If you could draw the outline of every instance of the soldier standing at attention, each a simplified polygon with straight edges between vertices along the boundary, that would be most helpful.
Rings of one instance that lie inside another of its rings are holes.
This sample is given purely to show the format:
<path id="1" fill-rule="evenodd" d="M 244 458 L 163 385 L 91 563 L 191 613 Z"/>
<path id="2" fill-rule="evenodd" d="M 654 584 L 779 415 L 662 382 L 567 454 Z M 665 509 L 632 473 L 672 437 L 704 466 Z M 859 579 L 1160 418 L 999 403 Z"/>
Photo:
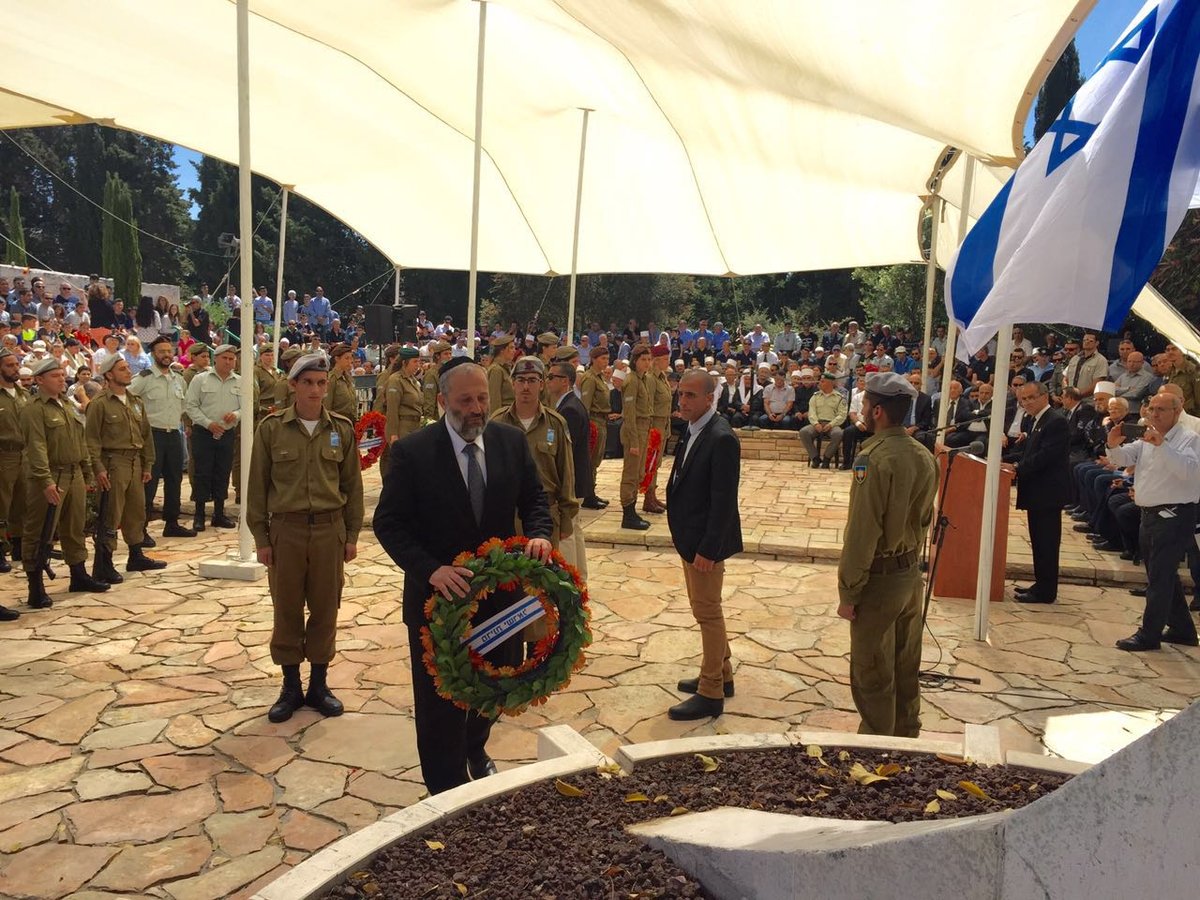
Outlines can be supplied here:
<path id="1" fill-rule="evenodd" d="M 205 505 L 211 500 L 213 504 L 212 526 L 218 528 L 235 528 L 237 523 L 225 516 L 224 508 L 236 445 L 237 426 L 240 419 L 241 385 L 240 376 L 234 371 L 237 355 L 236 347 L 227 344 L 216 347 L 214 369 L 194 377 L 188 389 L 184 407 L 192 423 L 192 445 L 195 475 L 194 490 L 195 509 L 193 528 L 199 532 L 205 529 Z"/>
<path id="2" fill-rule="evenodd" d="M 918 560 L 929 527 L 938 480 L 936 465 L 930 453 L 901 427 L 917 391 L 906 379 L 893 373 L 876 373 L 867 377 L 861 419 L 871 434 L 854 460 L 847 526 L 838 570 L 839 616 L 850 621 L 851 643 L 850 671 L 852 695 L 861 719 L 859 733 L 917 737 L 920 730 L 919 670 L 921 657 L 922 581 Z"/>
<path id="3" fill-rule="evenodd" d="M 12 569 L 8 556 L 19 563 L 25 488 L 22 479 L 22 454 L 24 442 L 21 431 L 20 418 L 21 412 L 30 399 L 29 393 L 19 383 L 20 361 L 8 348 L 0 348 L 0 573 L 10 573 Z M 0 606 L 0 621 L 8 621 L 18 617 L 20 613 Z"/>
<path id="4" fill-rule="evenodd" d="M 50 608 L 52 602 L 44 587 L 42 570 L 38 566 L 43 528 L 49 507 L 54 506 L 54 523 L 62 543 L 63 556 L 70 569 L 69 591 L 99 592 L 109 590 L 108 583 L 92 578 L 86 571 L 86 547 L 84 538 L 86 486 L 92 474 L 82 425 L 62 397 L 66 386 L 66 374 L 57 358 L 48 357 L 38 362 L 33 370 L 38 392 L 22 409 L 21 424 L 25 450 L 23 474 L 26 492 L 22 547 L 22 560 L 29 584 L 28 604 L 34 609 Z"/>
<path id="5" fill-rule="evenodd" d="M 374 411 L 383 412 L 384 408 L 386 383 L 395 370 L 400 346 L 392 343 L 384 352 L 384 359 L 376 379 L 375 396 L 372 407 Z"/>
<path id="6" fill-rule="evenodd" d="M 169 337 L 162 335 L 149 345 L 153 364 L 132 381 L 128 389 L 129 393 L 141 398 L 149 423 L 154 446 L 153 463 L 150 480 L 145 484 L 145 508 L 149 513 L 161 478 L 163 483 L 164 499 L 163 503 L 164 537 L 194 537 L 196 532 L 179 524 L 181 487 L 184 467 L 184 438 L 180 431 L 186 387 L 183 376 L 172 369 L 172 345 Z M 153 545 L 144 541 L 143 546 Z"/>
<path id="7" fill-rule="evenodd" d="M 490 412 L 494 413 L 500 408 L 512 405 L 515 397 L 511 371 L 519 350 L 515 345 L 513 335 L 505 334 L 491 340 L 490 349 L 493 360 L 487 371 L 490 406 Z"/>
<path id="8" fill-rule="evenodd" d="M 294 400 L 289 385 L 289 380 L 290 369 L 294 362 L 304 354 L 304 350 L 298 347 L 290 347 L 280 355 L 280 359 L 282 370 L 279 378 L 274 387 L 273 396 L 272 411 L 279 411 L 290 405 Z"/>
<path id="9" fill-rule="evenodd" d="M 610 391 L 604 376 L 610 354 L 606 346 L 592 347 L 589 359 L 589 367 L 580 379 L 579 388 L 581 400 L 587 412 L 590 425 L 589 433 L 593 427 L 596 435 L 594 445 L 589 447 L 593 489 L 591 496 L 582 499 L 581 507 L 591 509 L 605 509 L 609 502 L 598 497 L 595 491 L 595 487 L 599 466 L 603 458 L 607 441 L 609 416 L 611 412 Z"/>
<path id="10" fill-rule="evenodd" d="M 560 344 L 559 336 L 550 330 L 536 336 L 538 357 L 543 364 L 544 370 L 548 373 L 554 361 L 556 352 Z M 545 406 L 551 406 L 548 394 L 544 386 L 541 401 Z"/>
<path id="11" fill-rule="evenodd" d="M 640 343 L 631 353 L 632 368 L 627 375 L 622 386 L 622 423 L 620 431 L 621 444 L 624 452 L 622 474 L 620 485 L 620 501 L 623 508 L 622 528 L 634 530 L 648 530 L 651 524 L 636 514 L 636 503 L 639 484 L 643 476 L 647 434 L 650 426 L 651 397 L 646 377 L 650 364 L 650 347 Z"/>
<path id="12" fill-rule="evenodd" d="M 651 348 L 651 369 L 644 380 L 651 393 L 651 408 L 650 427 L 659 431 L 662 441 L 659 451 L 659 463 L 644 497 L 642 511 L 654 514 L 660 514 L 666 511 L 666 506 L 657 497 L 658 472 L 666 455 L 666 442 L 671 433 L 670 425 L 674 393 L 666 375 L 670 366 L 670 347 L 661 344 L 657 344 Z"/>
<path id="13" fill-rule="evenodd" d="M 188 348 L 188 354 L 191 363 L 181 374 L 184 384 L 184 397 L 196 375 L 209 370 L 211 363 L 211 349 L 207 344 L 197 343 Z M 186 414 L 186 398 L 182 422 L 187 461 L 187 473 L 188 481 L 194 497 L 195 488 L 194 475 L 194 456 L 191 440 L 192 423 Z"/>
<path id="14" fill-rule="evenodd" d="M 141 548 L 146 526 L 145 486 L 150 480 L 154 457 L 154 446 L 149 423 L 142 401 L 127 390 L 133 378 L 129 365 L 121 356 L 105 357 L 97 372 L 104 380 L 105 390 L 87 405 L 85 433 L 89 458 L 98 489 L 108 493 L 105 521 L 97 521 L 96 528 L 102 535 L 93 564 L 93 578 L 119 585 L 124 579 L 113 567 L 113 554 L 116 548 L 115 528 L 118 524 L 129 549 L 126 572 L 159 570 L 166 567 L 166 563 L 146 557 Z"/>
<path id="15" fill-rule="evenodd" d="M 255 433 L 246 519 L 255 541 L 258 561 L 267 566 L 275 617 L 270 646 L 272 660 L 282 668 L 284 682 L 280 697 L 270 709 L 267 718 L 276 723 L 288 720 L 295 710 L 306 704 L 326 716 L 342 715 L 343 707 L 327 686 L 327 668 L 334 655 L 337 619 L 346 563 L 355 559 L 364 513 L 363 488 L 353 423 L 323 407 L 328 387 L 328 363 L 322 354 L 308 354 L 297 360 L 288 375 L 295 404 L 265 418 Z M 307 694 L 302 689 L 299 664 L 306 659 L 310 662 L 310 678 Z"/>
<path id="16" fill-rule="evenodd" d="M 452 357 L 453 349 L 446 341 L 438 341 L 432 344 L 430 351 L 430 363 L 426 370 L 422 379 L 422 413 L 424 420 L 435 421 L 442 415 L 442 411 L 437 402 L 438 386 L 438 374 L 440 367 Z"/>
<path id="17" fill-rule="evenodd" d="M 405 346 L 398 350 L 397 369 L 386 382 L 385 391 L 384 413 L 386 418 L 385 437 L 385 456 L 380 459 L 382 475 L 386 476 L 386 449 L 394 442 L 416 431 L 420 426 L 422 411 L 422 388 L 416 376 L 421 364 L 419 351 L 414 348 Z"/>
<path id="18" fill-rule="evenodd" d="M 552 520 L 551 545 L 557 549 L 563 541 L 571 537 L 579 504 L 574 492 L 574 467 L 571 442 L 567 423 L 560 414 L 542 404 L 540 399 L 545 382 L 545 368 L 541 358 L 529 356 L 518 359 L 513 368 L 515 399 L 514 405 L 501 408 L 493 417 L 495 421 L 515 427 L 524 433 L 540 477 Z"/>
<path id="19" fill-rule="evenodd" d="M 355 361 L 349 344 L 340 343 L 333 347 L 330 352 L 332 367 L 329 373 L 329 383 L 324 402 L 325 408 L 350 420 L 352 424 L 357 422 L 357 399 L 353 380 L 350 371 Z"/>
<path id="20" fill-rule="evenodd" d="M 280 374 L 275 364 L 275 354 L 274 347 L 269 343 L 261 346 L 258 352 L 257 362 L 254 370 L 254 379 L 256 390 L 256 421 L 260 421 L 274 409 L 276 393 L 278 385 L 285 380 Z"/>

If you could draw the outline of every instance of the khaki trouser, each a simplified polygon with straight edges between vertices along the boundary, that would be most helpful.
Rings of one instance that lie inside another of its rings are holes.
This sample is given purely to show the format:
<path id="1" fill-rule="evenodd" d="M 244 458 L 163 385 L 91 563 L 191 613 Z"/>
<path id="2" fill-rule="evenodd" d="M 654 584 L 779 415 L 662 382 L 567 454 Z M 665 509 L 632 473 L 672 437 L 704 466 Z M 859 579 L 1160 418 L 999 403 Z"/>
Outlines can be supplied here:
<path id="1" fill-rule="evenodd" d="M 590 460 L 593 471 L 593 486 L 598 476 L 598 468 L 604 457 L 608 436 L 608 421 L 606 416 L 590 416 L 589 421 L 597 430 L 595 445 L 590 448 Z M 591 428 L 589 426 L 589 441 Z M 595 493 L 595 487 L 592 492 Z M 583 500 L 588 498 L 579 498 Z"/>
<path id="2" fill-rule="evenodd" d="M 274 610 L 273 629 L 270 645 L 272 661 L 279 665 L 296 665 L 306 659 L 313 663 L 329 663 L 334 655 L 337 618 L 344 577 L 344 550 L 347 536 L 342 511 L 313 514 L 300 513 L 272 515 L 269 528 L 270 543 L 273 553 L 273 565 L 268 568 L 269 585 Z M 309 617 L 305 622 L 305 606 Z"/>
<path id="3" fill-rule="evenodd" d="M 627 448 L 623 446 L 623 462 L 619 496 L 622 507 L 636 504 L 639 486 L 643 477 L 646 454 L 648 429 L 643 429 L 639 437 L 639 453 L 635 456 L 630 454 Z"/>
<path id="4" fill-rule="evenodd" d="M 665 457 L 667 440 L 670 436 L 670 418 L 656 417 L 651 420 L 651 428 L 658 429 L 661 436 L 661 442 L 659 450 L 659 458 L 647 492 L 648 496 L 653 496 L 657 489 L 659 473 L 663 466 Z"/>
<path id="5" fill-rule="evenodd" d="M 117 546 L 115 531 L 118 525 L 127 546 L 139 545 L 144 538 L 146 521 L 145 494 L 142 478 L 143 468 L 139 450 L 101 450 L 101 458 L 110 481 L 110 485 L 107 509 L 107 523 L 97 523 L 97 527 L 103 526 L 111 535 L 103 543 L 112 552 Z"/>
<path id="6" fill-rule="evenodd" d="M 921 631 L 922 583 L 919 567 L 915 566 L 905 571 L 871 576 L 863 592 L 864 600 L 855 607 L 856 617 L 850 624 L 851 644 L 850 676 L 852 696 L 861 717 L 860 733 L 918 738 L 920 729 L 920 701 L 918 681 L 922 651 Z"/>
<path id="7" fill-rule="evenodd" d="M 693 614 L 700 627 L 702 644 L 702 658 L 699 679 L 698 694 L 709 699 L 724 699 L 724 682 L 732 679 L 730 652 L 722 606 L 722 590 L 725 565 L 723 561 L 714 563 L 712 571 L 700 573 L 693 564 L 682 560 L 686 587 Z"/>
<path id="8" fill-rule="evenodd" d="M 60 500 L 55 513 L 55 527 L 59 536 L 65 562 L 69 565 L 85 563 L 87 556 L 84 534 L 86 502 L 86 492 L 81 466 L 75 464 L 64 468 L 51 470 L 60 494 Z M 26 491 L 22 549 L 23 568 L 27 572 L 34 571 L 43 524 L 49 506 L 43 488 L 26 481 L 24 486 Z"/>
<path id="9" fill-rule="evenodd" d="M 570 537 L 562 540 L 559 549 L 565 560 L 579 571 L 581 578 L 586 582 L 588 577 L 586 551 L 583 532 L 579 518 L 574 519 L 573 533 Z"/>
<path id="10" fill-rule="evenodd" d="M 0 451 L 0 547 L 7 552 L 11 547 L 11 538 L 20 536 L 23 529 L 23 513 L 25 505 L 25 483 L 23 479 L 22 452 L 18 451 Z"/>

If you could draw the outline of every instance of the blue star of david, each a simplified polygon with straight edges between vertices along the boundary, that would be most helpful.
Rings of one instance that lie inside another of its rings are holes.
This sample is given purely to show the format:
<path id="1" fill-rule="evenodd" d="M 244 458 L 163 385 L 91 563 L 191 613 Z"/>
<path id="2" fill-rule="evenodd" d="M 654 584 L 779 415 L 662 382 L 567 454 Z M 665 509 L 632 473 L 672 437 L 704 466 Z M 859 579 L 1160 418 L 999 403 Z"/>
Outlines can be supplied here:
<path id="1" fill-rule="evenodd" d="M 1054 139 L 1049 154 L 1046 173 L 1047 177 L 1084 147 L 1097 128 L 1096 124 L 1075 120 L 1071 118 L 1074 101 L 1073 97 L 1067 104 L 1059 117 L 1048 130 L 1048 134 L 1053 133 Z M 1069 145 L 1066 138 L 1073 138 Z"/>
<path id="2" fill-rule="evenodd" d="M 1119 61 L 1137 64 L 1149 47 L 1156 33 L 1157 17 L 1157 7 L 1151 9 L 1143 19 L 1126 33 L 1102 60 L 1095 70 L 1098 71 L 1110 62 Z M 1136 39 L 1136 46 L 1131 45 Z"/>

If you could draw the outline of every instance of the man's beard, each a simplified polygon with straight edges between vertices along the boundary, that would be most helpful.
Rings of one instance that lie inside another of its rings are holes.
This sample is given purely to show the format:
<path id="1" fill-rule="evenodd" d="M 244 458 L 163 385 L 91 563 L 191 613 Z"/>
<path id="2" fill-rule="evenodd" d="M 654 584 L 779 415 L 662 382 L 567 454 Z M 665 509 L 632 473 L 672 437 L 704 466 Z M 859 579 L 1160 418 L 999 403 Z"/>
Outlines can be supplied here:
<path id="1" fill-rule="evenodd" d="M 489 415 L 487 411 L 471 417 L 469 421 L 463 416 L 448 408 L 445 411 L 445 417 L 452 428 L 467 442 L 472 442 L 477 439 L 484 429 L 487 423 Z"/>

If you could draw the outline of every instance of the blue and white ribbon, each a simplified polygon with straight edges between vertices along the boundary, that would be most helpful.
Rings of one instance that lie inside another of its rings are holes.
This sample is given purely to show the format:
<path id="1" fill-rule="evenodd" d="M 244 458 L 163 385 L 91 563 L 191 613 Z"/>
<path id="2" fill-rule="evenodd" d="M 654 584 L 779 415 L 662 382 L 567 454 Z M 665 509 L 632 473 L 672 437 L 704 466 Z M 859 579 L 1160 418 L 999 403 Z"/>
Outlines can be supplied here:
<path id="1" fill-rule="evenodd" d="M 470 635 L 463 638 L 461 642 L 469 642 L 469 647 L 483 656 L 494 649 L 526 625 L 544 616 L 546 612 L 537 597 L 527 596 L 515 604 L 497 613 L 475 627 Z"/>

